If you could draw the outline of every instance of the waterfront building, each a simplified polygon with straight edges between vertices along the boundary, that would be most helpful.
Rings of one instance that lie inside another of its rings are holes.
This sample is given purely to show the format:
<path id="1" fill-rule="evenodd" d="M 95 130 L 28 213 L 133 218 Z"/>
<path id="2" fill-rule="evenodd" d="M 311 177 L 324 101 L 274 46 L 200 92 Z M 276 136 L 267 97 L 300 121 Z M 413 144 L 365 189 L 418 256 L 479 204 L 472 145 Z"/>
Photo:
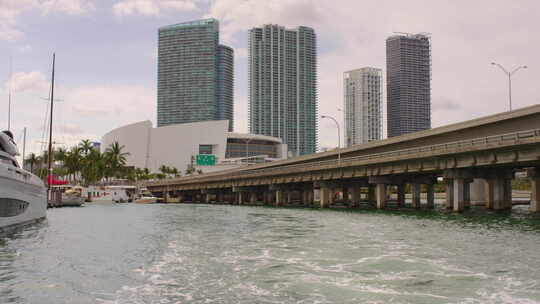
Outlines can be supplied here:
<path id="1" fill-rule="evenodd" d="M 404 35 L 400 34 L 389 37 L 386 41 L 387 80 L 387 109 L 388 137 L 392 137 L 423 130 L 431 129 L 431 44 L 430 37 L 424 34 L 408 34 Z"/>
<path id="2" fill-rule="evenodd" d="M 365 143 L 376 140 L 382 139 L 382 70 L 377 68 L 367 67 L 348 71 L 344 73 L 344 114 L 345 128 L 346 146 L 348 146 Z"/>
<path id="3" fill-rule="evenodd" d="M 229 131 L 233 130 L 233 49 L 219 44 L 219 22 L 215 19 L 205 19 L 161 27 L 158 31 L 158 79 L 157 102 L 157 121 L 158 127 L 174 124 L 225 119 L 229 121 Z"/>
<path id="4" fill-rule="evenodd" d="M 162 165 L 175 167 L 183 172 L 189 167 L 206 172 L 211 172 L 239 167 L 249 163 L 267 162 L 287 158 L 287 149 L 280 139 L 273 137 L 261 135 L 228 132 L 229 120 L 223 120 L 169 125 L 162 127 L 153 128 L 151 121 L 144 121 L 124 126 L 113 130 L 104 135 L 102 139 L 102 147 L 108 147 L 115 141 L 124 147 L 123 152 L 130 153 L 126 157 L 126 165 L 138 168 L 147 168 L 152 172 L 157 172 Z"/>
<path id="5" fill-rule="evenodd" d="M 290 155 L 301 155 L 315 153 L 317 145 L 317 63 L 316 34 L 312 28 L 302 26 L 292 29 L 277 25 L 266 25 L 249 30 L 249 129 L 251 133 L 260 134 L 281 138 L 288 146 Z"/>

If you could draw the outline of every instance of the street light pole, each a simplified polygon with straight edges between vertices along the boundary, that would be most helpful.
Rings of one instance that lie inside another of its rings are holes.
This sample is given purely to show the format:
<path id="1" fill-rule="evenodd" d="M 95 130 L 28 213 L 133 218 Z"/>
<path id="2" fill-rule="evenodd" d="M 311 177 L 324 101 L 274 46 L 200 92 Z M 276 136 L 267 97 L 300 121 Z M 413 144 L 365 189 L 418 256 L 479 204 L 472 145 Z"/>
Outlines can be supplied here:
<path id="1" fill-rule="evenodd" d="M 326 115 L 322 115 L 321 117 L 322 119 L 326 118 L 330 119 L 334 121 L 337 127 L 338 135 L 338 144 L 337 148 L 338 152 L 338 163 L 342 162 L 341 161 L 340 153 L 341 139 L 340 130 L 340 126 L 336 119 L 331 116 Z"/>
<path id="2" fill-rule="evenodd" d="M 491 62 L 491 64 L 496 66 L 500 68 L 508 77 L 508 82 L 509 102 L 509 106 L 510 112 L 512 109 L 512 84 L 511 79 L 512 75 L 522 68 L 525 69 L 528 67 L 525 65 L 519 66 L 512 71 L 510 72 L 507 70 L 501 65 L 495 62 Z"/>

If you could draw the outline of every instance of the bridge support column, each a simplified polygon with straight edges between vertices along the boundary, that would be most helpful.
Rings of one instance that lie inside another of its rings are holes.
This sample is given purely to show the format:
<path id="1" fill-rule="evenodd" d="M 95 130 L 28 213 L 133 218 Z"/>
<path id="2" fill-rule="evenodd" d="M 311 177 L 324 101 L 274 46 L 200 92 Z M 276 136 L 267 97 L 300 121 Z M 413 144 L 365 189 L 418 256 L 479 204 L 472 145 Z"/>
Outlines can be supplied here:
<path id="1" fill-rule="evenodd" d="M 536 170 L 536 175 L 531 177 L 531 181 L 532 185 L 531 186 L 531 203 L 530 210 L 533 212 L 540 212 L 540 170 Z"/>
<path id="2" fill-rule="evenodd" d="M 464 210 L 464 191 L 465 183 L 463 178 L 455 178 L 454 180 L 454 184 L 453 191 L 454 189 L 453 202 L 453 211 L 456 212 L 460 212 Z"/>
<path id="3" fill-rule="evenodd" d="M 464 190 L 464 206 L 465 208 L 469 208 L 471 205 L 471 192 L 470 190 L 471 180 L 467 179 L 465 179 Z"/>
<path id="4" fill-rule="evenodd" d="M 205 203 L 207 204 L 211 203 L 211 194 L 209 193 L 205 194 L 204 195 Z"/>
<path id="5" fill-rule="evenodd" d="M 487 194 L 486 187 L 486 182 L 484 179 L 480 178 L 475 178 L 470 185 L 470 201 L 471 205 L 483 205 L 487 203 L 487 199 L 486 194 Z"/>
<path id="6" fill-rule="evenodd" d="M 279 189 L 275 191 L 275 206 L 282 206 L 283 204 L 283 198 L 284 200 L 283 194 L 284 196 L 283 190 Z"/>
<path id="7" fill-rule="evenodd" d="M 219 189 L 221 190 L 218 190 L 216 197 L 216 203 L 223 203 L 224 201 L 224 195 L 223 190 Z"/>
<path id="8" fill-rule="evenodd" d="M 332 194 L 330 193 L 332 192 L 330 188 L 326 186 L 321 186 L 320 191 L 320 207 L 323 208 L 327 208 L 330 206 Z"/>
<path id="9" fill-rule="evenodd" d="M 345 205 L 349 205 L 350 200 L 349 199 L 349 188 L 345 186 L 343 187 L 342 188 L 342 200 Z"/>
<path id="10" fill-rule="evenodd" d="M 367 199 L 369 204 L 376 203 L 377 199 L 376 190 L 376 186 L 370 184 L 368 187 L 368 194 Z"/>
<path id="11" fill-rule="evenodd" d="M 435 193 L 434 192 L 434 185 L 432 184 L 427 184 L 427 208 L 434 208 Z"/>
<path id="12" fill-rule="evenodd" d="M 489 191 L 493 191 L 493 210 L 506 210 L 512 208 L 512 198 L 511 179 L 499 178 L 495 178 L 492 182 L 492 190 Z M 489 183 L 487 187 L 491 186 Z"/>
<path id="13" fill-rule="evenodd" d="M 451 209 L 453 208 L 454 194 L 454 183 L 453 179 L 446 178 L 444 179 L 445 185 L 445 206 L 447 209 Z"/>
<path id="14" fill-rule="evenodd" d="M 293 200 L 293 190 L 287 190 L 285 193 L 285 197 L 286 205 L 291 205 Z"/>
<path id="15" fill-rule="evenodd" d="M 237 192 L 237 204 L 240 205 L 244 204 L 244 196 L 245 196 L 244 192 Z"/>
<path id="16" fill-rule="evenodd" d="M 250 204 L 256 204 L 257 200 L 257 192 L 254 191 L 250 193 Z"/>
<path id="17" fill-rule="evenodd" d="M 397 185 L 397 204 L 399 207 L 403 207 L 405 204 L 405 188 L 406 190 L 405 184 L 402 183 Z"/>
<path id="18" fill-rule="evenodd" d="M 357 186 L 356 186 L 352 188 L 352 204 L 354 207 L 358 207 L 360 205 L 361 197 L 361 188 Z"/>
<path id="19" fill-rule="evenodd" d="M 420 208 L 421 198 L 421 184 L 415 183 L 413 183 L 412 185 L 411 183 L 412 201 L 412 207 L 415 208 Z"/>
<path id="20" fill-rule="evenodd" d="M 377 209 L 383 209 L 386 207 L 387 195 L 386 191 L 387 185 L 385 184 L 379 183 L 381 184 L 376 184 L 376 193 L 377 205 Z"/>

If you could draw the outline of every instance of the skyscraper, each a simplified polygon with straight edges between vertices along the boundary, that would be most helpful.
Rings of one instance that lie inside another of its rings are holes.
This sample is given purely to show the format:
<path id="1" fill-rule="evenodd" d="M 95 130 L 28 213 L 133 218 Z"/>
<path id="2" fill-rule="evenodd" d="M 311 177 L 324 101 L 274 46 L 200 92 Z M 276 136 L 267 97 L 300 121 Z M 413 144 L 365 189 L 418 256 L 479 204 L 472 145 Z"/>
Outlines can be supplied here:
<path id="1" fill-rule="evenodd" d="M 254 28 L 249 31 L 249 128 L 251 133 L 267 135 L 281 138 L 288 146 L 289 152 L 294 155 L 301 155 L 315 153 L 317 145 L 317 62 L 316 35 L 312 28 L 301 26 L 292 30 L 278 25 L 265 25 L 261 27 Z"/>
<path id="2" fill-rule="evenodd" d="M 388 137 L 392 137 L 432 128 L 431 127 L 431 45 L 429 36 L 422 34 L 395 35 L 390 37 L 386 40 L 387 78 L 387 109 Z"/>
<path id="3" fill-rule="evenodd" d="M 232 132 L 233 124 L 233 50 L 227 46 L 219 45 L 219 22 L 214 19 L 206 19 L 160 27 L 158 34 L 158 76 L 157 117 L 158 127 L 173 124 L 212 120 L 226 119 L 230 121 L 229 128 Z"/>
<path id="4" fill-rule="evenodd" d="M 346 144 L 348 146 L 364 143 L 382 138 L 382 70 L 377 68 L 366 67 L 349 71 L 344 73 L 344 113 Z"/>

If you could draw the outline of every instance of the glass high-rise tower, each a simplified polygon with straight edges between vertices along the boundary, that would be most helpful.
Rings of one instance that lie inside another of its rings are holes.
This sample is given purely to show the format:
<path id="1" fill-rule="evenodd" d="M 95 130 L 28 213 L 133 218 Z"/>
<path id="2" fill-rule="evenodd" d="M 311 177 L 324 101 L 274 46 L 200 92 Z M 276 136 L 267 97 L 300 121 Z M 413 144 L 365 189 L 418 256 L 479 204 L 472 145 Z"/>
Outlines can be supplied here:
<path id="1" fill-rule="evenodd" d="M 219 44 L 219 22 L 214 19 L 200 20 L 161 27 L 158 32 L 158 79 L 157 102 L 157 127 L 173 124 L 213 120 L 230 120 L 229 128 L 232 132 L 233 124 L 233 50 L 229 47 Z"/>
<path id="2" fill-rule="evenodd" d="M 316 34 L 312 28 L 301 26 L 292 30 L 278 25 L 265 25 L 249 30 L 249 128 L 251 133 L 272 136 L 280 138 L 288 145 L 289 152 L 294 155 L 301 155 L 315 153 L 317 145 L 317 61 Z"/>
<path id="3" fill-rule="evenodd" d="M 429 36 L 421 34 L 396 35 L 389 37 L 386 41 L 387 79 L 387 111 L 388 137 L 392 137 L 423 130 L 431 129 L 431 42 Z"/>
<path id="4" fill-rule="evenodd" d="M 365 143 L 376 140 L 382 139 L 382 70 L 377 68 L 367 67 L 358 69 L 348 71 L 344 73 L 344 113 L 346 146 L 348 146 Z"/>

